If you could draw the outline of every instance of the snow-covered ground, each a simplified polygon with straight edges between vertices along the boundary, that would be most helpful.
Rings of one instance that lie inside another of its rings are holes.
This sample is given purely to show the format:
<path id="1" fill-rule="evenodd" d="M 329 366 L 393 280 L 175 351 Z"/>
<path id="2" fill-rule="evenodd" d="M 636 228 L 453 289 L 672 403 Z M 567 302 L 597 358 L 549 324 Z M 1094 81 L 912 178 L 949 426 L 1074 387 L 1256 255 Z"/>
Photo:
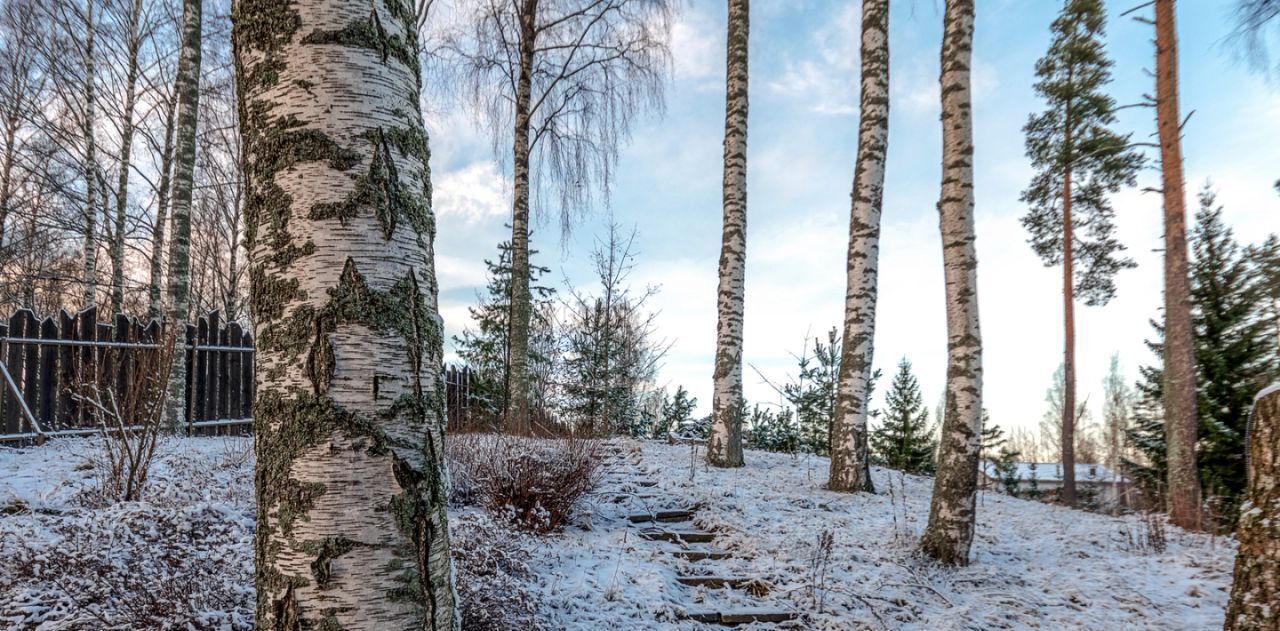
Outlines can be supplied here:
<path id="1" fill-rule="evenodd" d="M 705 610 L 691 600 L 795 611 L 805 615 L 805 629 L 1148 629 L 1221 629 L 1228 594 L 1235 542 L 1168 528 L 1168 549 L 1159 554 L 1142 545 L 1149 532 L 1140 517 L 1108 517 L 985 492 L 979 496 L 978 525 L 970 567 L 958 569 L 941 568 L 915 555 L 915 545 L 927 519 L 933 479 L 877 469 L 872 473 L 878 494 L 844 495 L 823 490 L 828 464 L 827 458 L 748 452 L 746 468 L 721 471 L 704 466 L 701 449 L 647 442 L 639 444 L 663 502 L 701 505 L 694 523 L 720 535 L 715 545 L 733 553 L 735 558 L 710 564 L 674 563 L 658 543 L 638 539 L 637 530 L 607 516 L 617 508 L 599 506 L 588 531 L 568 531 L 557 539 L 538 568 L 557 627 L 591 629 L 625 618 L 636 628 L 698 628 L 695 623 L 670 621 L 680 604 Z M 715 574 L 765 579 L 768 593 L 755 597 L 733 590 L 696 591 L 675 582 L 676 575 L 706 572 L 709 565 Z M 821 553 L 823 532 L 830 533 L 830 554 Z"/>
<path id="2" fill-rule="evenodd" d="M 680 610 L 758 606 L 801 613 L 801 629 L 1065 629 L 1220 629 L 1227 597 L 1234 543 L 1169 528 L 1167 551 L 1156 553 L 1140 543 L 1148 533 L 1138 517 L 1114 518 L 983 493 L 971 567 L 941 569 L 916 556 L 913 548 L 927 517 L 931 479 L 875 470 L 876 495 L 843 495 L 822 490 L 828 462 L 823 458 L 748 452 L 745 469 L 710 470 L 690 447 L 622 441 L 641 467 L 624 470 L 658 482 L 652 489 L 610 478 L 592 498 L 573 527 L 546 537 L 521 536 L 511 544 L 526 570 L 518 577 L 490 577 L 495 585 L 518 580 L 511 590 L 547 629 L 699 629 L 705 625 L 676 619 Z M 67 440 L 20 450 L 0 448 L 0 627 L 29 629 L 144 628 L 242 629 L 252 627 L 253 461 L 249 439 L 196 438 L 164 442 L 144 502 L 105 505 L 95 501 L 91 440 Z M 698 505 L 694 525 L 719 534 L 714 546 L 733 553 L 729 560 L 693 563 L 669 555 L 673 544 L 645 541 L 625 516 L 645 509 Z M 704 572 L 761 579 L 753 596 L 741 590 L 701 590 L 680 585 L 675 577 Z M 453 510 L 455 545 L 475 547 L 481 532 L 493 537 L 494 526 L 476 507 Z"/>

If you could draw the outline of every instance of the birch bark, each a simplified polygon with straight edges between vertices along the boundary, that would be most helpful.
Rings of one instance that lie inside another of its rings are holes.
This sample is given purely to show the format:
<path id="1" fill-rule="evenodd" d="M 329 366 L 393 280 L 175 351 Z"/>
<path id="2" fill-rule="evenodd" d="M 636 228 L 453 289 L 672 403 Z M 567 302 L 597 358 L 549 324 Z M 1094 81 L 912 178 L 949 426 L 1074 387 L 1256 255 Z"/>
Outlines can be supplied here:
<path id="1" fill-rule="evenodd" d="M 1224 627 L 1228 631 L 1265 630 L 1280 629 L 1280 614 L 1276 611 L 1280 598 L 1280 521 L 1276 517 L 1280 512 L 1280 383 L 1261 392 L 1255 402 L 1250 421 L 1247 445 L 1248 482 L 1246 500 L 1242 507 L 1237 532 L 1239 542 L 1230 597 Z"/>
<path id="2" fill-rule="evenodd" d="M 136 87 L 139 69 L 139 56 L 142 37 L 140 30 L 143 9 L 141 0 L 133 0 L 127 26 L 127 64 L 125 88 L 125 99 L 121 124 L 121 143 L 119 157 L 119 170 L 116 194 L 116 205 L 111 246 L 112 275 L 111 280 L 111 313 L 122 313 L 124 298 L 124 250 L 128 201 L 128 189 L 134 128 L 133 116 L 136 102 Z"/>
<path id="3" fill-rule="evenodd" d="M 159 319 L 164 312 L 164 305 L 162 287 L 162 270 L 165 239 L 165 225 L 168 220 L 169 198 L 172 180 L 174 149 L 175 121 L 178 97 L 176 89 L 174 93 L 168 100 L 164 122 L 166 130 L 162 147 L 159 184 L 157 190 L 157 208 L 152 240 L 152 251 L 150 263 L 149 298 L 148 319 Z M 180 56 L 179 67 L 183 63 Z"/>
<path id="4" fill-rule="evenodd" d="M 167 320 L 176 335 L 185 336 L 185 323 L 189 317 L 191 207 L 198 121 L 202 28 L 202 0 L 183 0 L 182 44 L 175 79 L 177 110 L 175 125 L 176 150 L 171 204 L 173 230 L 170 240 L 168 284 L 169 303 Z M 186 396 L 187 365 L 185 352 L 175 352 L 170 372 L 166 404 L 166 416 L 171 428 L 185 427 L 191 405 Z M 180 342 L 185 343 L 185 337 L 179 337 Z"/>
<path id="5" fill-rule="evenodd" d="M 967 565 L 974 529 L 977 472 L 982 424 L 982 350 L 977 297 L 977 267 L 974 224 L 973 155 L 970 74 L 975 15 L 974 0 L 947 0 L 941 58 L 941 115 L 943 131 L 943 175 L 939 208 L 944 264 L 948 335 L 948 371 L 943 424 L 929 520 L 921 544 L 923 552 L 944 564 Z"/>
<path id="6" fill-rule="evenodd" d="M 719 267 L 717 341 L 713 379 L 712 425 L 708 441 L 707 458 L 711 465 L 721 467 L 738 467 L 743 465 L 742 442 L 742 349 L 747 217 L 746 161 L 747 157 L 749 14 L 749 0 L 728 0 L 728 21 L 723 193 L 723 232 Z"/>
<path id="7" fill-rule="evenodd" d="M 428 143 L 421 116 L 417 32 L 413 7 L 404 0 L 239 0 L 234 31 L 246 182 L 246 242 L 250 255 L 251 301 L 258 352 L 254 425 L 257 461 L 258 528 L 256 534 L 257 627 L 297 630 L 457 629 L 459 624 L 452 580 L 446 507 L 448 482 L 443 460 L 442 322 L 438 314 Z"/>
<path id="8" fill-rule="evenodd" d="M 528 355 L 532 306 L 529 241 L 530 219 L 530 143 L 532 80 L 536 34 L 538 0 L 522 0 L 519 13 L 520 37 L 518 52 L 519 64 L 515 104 L 513 144 L 513 200 L 511 249 L 512 267 L 508 341 L 507 405 L 505 412 L 506 432 L 514 434 L 530 433 L 529 412 Z"/>
<path id="9" fill-rule="evenodd" d="M 96 156 L 96 95 L 95 52 L 94 45 L 96 26 L 94 18 L 94 0 L 86 0 L 85 25 L 85 79 L 84 83 L 85 113 L 83 124 L 83 131 L 85 138 L 85 159 L 83 167 L 85 182 L 85 216 L 83 250 L 83 308 L 96 305 L 97 271 L 97 179 Z"/>
<path id="10" fill-rule="evenodd" d="M 1201 492 L 1196 462 L 1197 408 L 1195 385 L 1194 330 L 1192 325 L 1184 184 L 1181 145 L 1181 120 L 1179 112 L 1177 44 L 1174 0 L 1155 0 L 1157 58 L 1156 63 L 1157 117 L 1162 177 L 1165 237 L 1164 281 L 1165 319 L 1163 407 L 1167 438 L 1169 516 L 1172 523 L 1184 528 L 1197 529 L 1201 527 Z"/>
<path id="11" fill-rule="evenodd" d="M 836 414 L 833 424 L 828 489 L 839 491 L 874 491 L 870 475 L 868 451 L 868 408 L 872 367 L 877 296 L 879 241 L 888 134 L 889 96 L 889 49 L 888 34 L 889 0 L 862 0 L 862 14 L 860 127 L 853 189 L 847 262 L 847 281 L 842 354 L 837 390 Z"/>

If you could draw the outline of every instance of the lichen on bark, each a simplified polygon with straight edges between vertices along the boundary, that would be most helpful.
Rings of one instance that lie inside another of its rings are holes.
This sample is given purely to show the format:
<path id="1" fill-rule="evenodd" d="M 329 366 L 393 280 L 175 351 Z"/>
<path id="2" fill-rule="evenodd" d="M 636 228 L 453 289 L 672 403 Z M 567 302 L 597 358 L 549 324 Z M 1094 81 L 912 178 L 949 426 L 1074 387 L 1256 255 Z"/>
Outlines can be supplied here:
<path id="1" fill-rule="evenodd" d="M 259 627 L 271 629 L 455 629 L 458 625 L 449 558 L 442 454 L 443 400 L 439 369 L 443 347 L 433 263 L 434 222 L 431 213 L 428 145 L 419 110 L 415 23 L 403 2 L 242 0 L 237 6 L 234 32 L 246 177 L 246 242 L 251 255 L 251 301 L 258 345 L 258 390 L 254 407 L 259 517 L 256 545 Z"/>

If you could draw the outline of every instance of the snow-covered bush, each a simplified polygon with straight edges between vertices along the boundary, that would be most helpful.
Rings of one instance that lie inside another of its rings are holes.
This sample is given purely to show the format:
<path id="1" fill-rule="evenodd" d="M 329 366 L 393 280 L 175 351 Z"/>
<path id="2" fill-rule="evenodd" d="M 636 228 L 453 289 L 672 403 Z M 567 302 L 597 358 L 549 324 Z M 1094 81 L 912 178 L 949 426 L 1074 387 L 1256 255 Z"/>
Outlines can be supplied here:
<path id="1" fill-rule="evenodd" d="M 462 628 L 472 631 L 534 631 L 545 627 L 538 622 L 538 599 L 530 589 L 532 573 L 528 564 L 536 552 L 534 539 L 499 523 L 484 512 L 468 511 L 457 515 L 451 521 L 451 555 L 454 562 L 455 581 L 462 614 Z"/>
<path id="2" fill-rule="evenodd" d="M 540 439 L 494 434 L 461 434 L 446 439 L 446 454 L 452 479 L 451 500 L 456 505 L 479 504 L 488 510 L 493 517 L 503 519 L 523 530 L 542 533 L 558 530 L 567 523 L 582 500 L 598 483 L 599 461 L 596 441 L 576 438 Z"/>

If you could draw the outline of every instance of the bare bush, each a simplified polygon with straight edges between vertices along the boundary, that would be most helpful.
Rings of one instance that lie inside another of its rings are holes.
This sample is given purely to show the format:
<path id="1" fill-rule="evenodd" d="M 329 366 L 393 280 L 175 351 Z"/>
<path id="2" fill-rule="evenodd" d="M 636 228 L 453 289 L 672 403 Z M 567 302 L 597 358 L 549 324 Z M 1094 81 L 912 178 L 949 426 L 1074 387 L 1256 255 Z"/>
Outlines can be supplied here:
<path id="1" fill-rule="evenodd" d="M 533 556 L 532 539 L 495 522 L 488 514 L 472 511 L 452 520 L 451 527 L 452 558 L 454 562 L 455 581 L 462 612 L 462 628 L 472 631 L 536 631 L 545 627 L 538 620 L 538 599 L 530 587 L 533 576 L 528 563 Z"/>
<path id="2" fill-rule="evenodd" d="M 1137 515 L 1132 519 L 1125 519 L 1122 523 L 1120 530 L 1123 545 L 1131 552 L 1143 554 L 1161 554 L 1166 551 L 1168 542 L 1164 514 L 1153 511 L 1147 511 Z"/>
<path id="3" fill-rule="evenodd" d="M 560 529 L 568 522 L 581 501 L 599 482 L 598 442 L 578 438 L 540 439 L 494 434 L 466 434 L 448 437 L 446 449 L 452 480 L 451 501 L 461 505 L 479 504 L 497 518 L 504 519 L 522 530 L 543 533 Z"/>
<path id="4" fill-rule="evenodd" d="M 96 469 L 102 499 L 112 501 L 135 501 L 140 500 L 163 427 L 162 419 L 175 340 L 173 335 L 165 335 L 156 347 L 116 347 L 96 349 L 96 361 L 81 367 L 70 390 L 72 397 L 101 430 L 100 452 L 91 458 Z"/>

